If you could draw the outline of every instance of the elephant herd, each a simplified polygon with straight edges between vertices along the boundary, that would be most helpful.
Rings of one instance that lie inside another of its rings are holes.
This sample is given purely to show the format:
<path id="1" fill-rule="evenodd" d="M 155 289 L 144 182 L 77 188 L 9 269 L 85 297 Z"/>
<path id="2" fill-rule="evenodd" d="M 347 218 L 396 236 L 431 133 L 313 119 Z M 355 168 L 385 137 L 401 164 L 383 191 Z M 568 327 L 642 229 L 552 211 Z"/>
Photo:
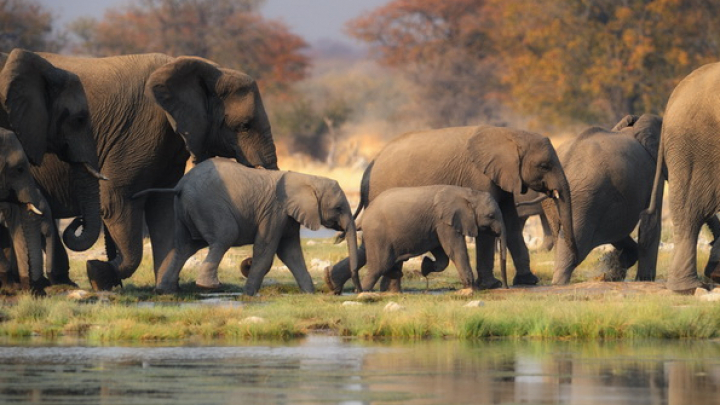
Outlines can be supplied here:
<path id="1" fill-rule="evenodd" d="M 590 128 L 556 150 L 547 138 L 528 131 L 492 126 L 459 127 L 407 133 L 389 142 L 362 175 L 360 204 L 354 214 L 336 180 L 279 170 L 270 124 L 256 82 L 247 75 L 201 58 L 146 54 L 99 58 L 67 56 L 16 49 L 0 57 L 0 283 L 42 293 L 49 284 L 71 284 L 67 250 L 88 250 L 104 231 L 107 259 L 87 261 L 87 273 L 93 289 L 110 290 L 135 273 L 142 259 L 144 228 L 150 237 L 157 292 L 177 292 L 180 272 L 186 260 L 200 248 L 210 247 L 195 284 L 209 289 L 220 287 L 216 269 L 230 247 L 253 244 L 253 256 L 240 266 L 248 278 L 243 292 L 253 296 L 258 290 L 276 255 L 287 265 L 303 292 L 315 291 L 300 246 L 299 227 L 336 229 L 347 239 L 348 257 L 325 270 L 324 281 L 338 295 L 351 278 L 357 291 L 371 290 L 380 279 L 380 289 L 401 291 L 402 265 L 408 258 L 430 252 L 422 261 L 421 274 L 443 271 L 453 260 L 464 288 L 485 289 L 507 286 L 504 250 L 509 250 L 516 270 L 513 285 L 537 285 L 521 230 L 528 215 L 542 214 L 547 243 L 555 246 L 554 284 L 568 283 L 576 266 L 599 244 L 612 244 L 619 252 L 619 263 L 625 270 L 638 261 L 638 280 L 655 280 L 664 180 L 668 180 L 676 243 L 673 263 L 668 272 L 667 288 L 681 293 L 698 287 L 696 244 L 702 223 L 720 230 L 716 212 L 720 211 L 720 184 L 711 175 L 720 172 L 720 63 L 703 66 L 681 81 L 671 96 L 663 118 L 653 115 L 627 116 L 612 129 Z M 720 252 L 714 249 L 704 274 L 720 282 Z M 472 272 L 464 237 L 476 237 L 476 273 Z M 493 273 L 497 240 L 500 244 L 501 281 Z M 60 237 L 56 222 L 62 218 L 74 218 Z M 629 235 L 639 223 L 638 242 Z M 184 175 L 190 157 L 196 166 Z M 360 247 L 356 232 L 364 231 Z"/>

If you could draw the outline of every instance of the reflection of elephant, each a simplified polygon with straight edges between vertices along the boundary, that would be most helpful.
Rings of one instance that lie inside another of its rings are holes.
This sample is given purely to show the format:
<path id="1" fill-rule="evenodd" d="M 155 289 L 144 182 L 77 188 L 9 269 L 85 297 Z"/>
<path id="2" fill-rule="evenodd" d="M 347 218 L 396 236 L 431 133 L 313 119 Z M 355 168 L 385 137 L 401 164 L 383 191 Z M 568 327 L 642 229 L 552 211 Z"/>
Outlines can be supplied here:
<path id="1" fill-rule="evenodd" d="M 717 96 L 720 92 L 720 63 L 706 65 L 694 71 L 679 83 L 670 96 L 665 112 L 652 201 L 650 205 L 650 211 L 659 211 L 661 198 L 654 198 L 663 188 L 663 171 L 667 174 L 670 204 L 674 233 L 674 255 L 666 286 L 673 291 L 690 291 L 701 285 L 697 275 L 697 245 L 699 233 L 703 223 L 714 216 L 720 209 L 720 183 L 716 178 L 720 170 L 720 140 L 716 139 L 720 131 L 720 116 L 718 112 Z M 706 274 L 716 281 L 720 281 L 720 268 L 711 267 L 706 268 Z"/>
<path id="2" fill-rule="evenodd" d="M 0 54 L 0 127 L 10 128 L 15 131 L 29 160 L 36 165 L 49 160 L 62 160 L 70 163 L 68 171 L 66 198 L 73 201 L 78 208 L 74 216 L 79 216 L 63 234 L 64 241 L 72 250 L 87 250 L 97 239 L 101 229 L 101 221 L 99 209 L 98 159 L 89 116 L 87 99 L 83 86 L 76 75 L 53 66 L 37 54 L 15 48 L 10 54 Z M 50 269 L 51 282 L 66 283 L 71 282 L 68 276 L 68 266 L 61 265 Z M 58 243 L 58 250 L 65 256 L 64 248 Z M 82 232 L 76 236 L 75 231 L 82 225 Z M 38 169 L 33 165 L 33 174 Z"/>
<path id="3" fill-rule="evenodd" d="M 182 176 L 190 154 L 197 162 L 216 155 L 234 158 L 245 165 L 277 169 L 276 154 L 269 123 L 256 82 L 244 73 L 222 68 L 207 60 L 193 57 L 174 58 L 160 54 L 131 55 L 103 58 L 83 58 L 49 54 L 40 54 L 53 65 L 77 74 L 86 90 L 101 170 L 111 180 L 100 183 L 101 203 L 107 241 L 111 241 L 108 251 L 109 262 L 88 261 L 88 275 L 100 289 L 109 289 L 134 273 L 142 260 L 143 217 L 151 237 L 155 269 L 159 266 L 172 244 L 172 199 L 167 195 L 154 195 L 131 201 L 132 194 L 151 187 L 173 187 Z M 48 193 L 55 215 L 60 218 L 77 215 L 79 210 L 70 197 L 68 186 L 69 168 L 55 159 L 44 163 L 36 178 Z"/>
<path id="4" fill-rule="evenodd" d="M 559 146 L 558 153 L 570 185 L 574 231 L 578 249 L 577 256 L 573 256 L 564 244 L 557 244 L 553 284 L 567 284 L 575 267 L 598 245 L 611 243 L 619 252 L 620 278 L 624 279 L 624 274 L 635 262 L 639 262 L 636 280 L 654 280 L 660 233 L 660 215 L 641 215 L 650 200 L 662 122 L 661 117 L 646 114 L 641 116 L 627 116 L 611 130 L 594 127 L 586 130 L 575 138 Z M 639 236 L 637 244 L 630 235 L 639 222 Z M 551 225 L 555 225 L 553 207 L 547 210 Z"/>
<path id="5" fill-rule="evenodd" d="M 514 284 L 536 284 L 539 279 L 531 272 L 528 250 L 524 243 L 512 192 L 521 193 L 530 189 L 557 196 L 566 243 L 575 247 L 572 223 L 570 194 L 567 182 L 554 149 L 548 139 L 537 134 L 512 129 L 487 126 L 451 128 L 405 134 L 386 145 L 366 171 L 361 186 L 361 202 L 356 215 L 379 194 L 389 188 L 439 184 L 456 185 L 490 193 L 500 207 L 507 232 L 507 243 L 517 270 Z M 494 236 L 481 233 L 477 239 L 477 255 L 479 287 L 484 288 L 497 288 L 502 284 L 493 276 L 494 252 Z M 325 276 L 335 293 L 339 293 L 350 275 L 347 263 L 343 261 L 335 265 Z"/>
<path id="6" fill-rule="evenodd" d="M 304 292 L 314 292 L 314 286 L 306 267 L 300 243 L 300 224 L 315 231 L 321 226 L 348 232 L 348 251 L 355 268 L 357 264 L 357 247 L 356 232 L 351 210 L 344 194 L 335 180 L 297 173 L 251 169 L 225 158 L 213 158 L 198 165 L 185 175 L 174 189 L 150 189 L 143 193 L 163 191 L 175 194 L 175 244 L 158 271 L 156 289 L 163 292 L 177 292 L 180 272 L 186 260 L 199 249 L 209 246 L 209 252 L 202 265 L 196 284 L 207 289 L 220 287 L 216 269 L 229 247 L 253 244 L 253 256 L 244 292 L 253 296 L 259 289 L 264 277 L 270 269 L 275 253 L 285 263 Z"/>
<path id="7" fill-rule="evenodd" d="M 0 215 L 12 241 L 12 245 L 18 266 L 20 286 L 24 289 L 30 289 L 37 293 L 41 293 L 44 287 L 42 247 L 40 237 L 40 216 L 49 214 L 38 209 L 47 205 L 30 172 L 30 165 L 21 145 L 13 132 L 0 128 Z M 3 253 L 0 257 L 0 281 L 4 287 L 9 284 L 12 277 L 8 259 Z"/>
<path id="8" fill-rule="evenodd" d="M 363 290 L 372 290 L 381 275 L 389 275 L 393 278 L 401 278 L 403 261 L 430 251 L 436 260 L 424 257 L 421 269 L 423 275 L 444 270 L 452 259 L 457 269 L 464 288 L 476 288 L 467 250 L 465 236 L 477 237 L 479 232 L 488 232 L 501 238 L 501 272 L 506 285 L 505 264 L 505 236 L 502 215 L 498 205 L 488 193 L 455 186 L 433 185 L 433 186 L 393 188 L 382 193 L 366 208 L 358 228 L 363 229 L 363 243 L 360 248 L 365 254 L 359 254 L 360 258 L 367 257 L 367 271 L 362 283 Z M 362 259 L 357 265 L 363 266 Z"/>

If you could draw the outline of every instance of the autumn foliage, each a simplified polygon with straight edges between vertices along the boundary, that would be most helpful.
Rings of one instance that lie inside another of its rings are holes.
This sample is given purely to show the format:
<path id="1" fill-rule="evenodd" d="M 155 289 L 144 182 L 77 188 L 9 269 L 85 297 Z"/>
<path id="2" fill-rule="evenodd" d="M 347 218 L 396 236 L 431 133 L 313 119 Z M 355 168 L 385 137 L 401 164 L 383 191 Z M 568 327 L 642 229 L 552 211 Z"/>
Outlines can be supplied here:
<path id="1" fill-rule="evenodd" d="M 468 109 L 464 103 L 476 97 L 477 106 L 501 100 L 502 105 L 518 112 L 538 116 L 547 121 L 577 120 L 609 125 L 627 113 L 662 112 L 670 93 L 679 80 L 696 67 L 720 59 L 720 3 L 710 0 L 549 0 L 540 2 L 533 0 L 460 0 L 449 2 L 430 0 L 396 0 L 351 22 L 347 28 L 352 35 L 371 44 L 379 61 L 417 76 L 416 82 L 442 101 L 447 98 L 436 88 L 448 88 L 449 82 L 462 83 L 452 87 L 456 109 Z M 429 104 L 437 101 L 428 96 Z"/>
<path id="2" fill-rule="evenodd" d="M 34 0 L 0 0 L 0 51 L 8 51 L 16 47 L 40 51 L 48 51 L 57 50 L 62 44 L 62 39 L 52 36 L 53 26 L 53 15 Z"/>
<path id="3" fill-rule="evenodd" d="M 173 55 L 190 55 L 203 57 L 214 61 L 223 66 L 242 70 L 260 81 L 265 90 L 285 90 L 291 84 L 305 77 L 308 60 L 300 51 L 308 45 L 301 37 L 291 33 L 284 24 L 263 18 L 256 10 L 260 2 L 256 0 L 134 0 L 124 7 L 109 10 L 101 21 L 81 20 L 74 24 L 73 30 L 82 40 L 77 51 L 99 56 L 152 52 L 161 52 Z"/>

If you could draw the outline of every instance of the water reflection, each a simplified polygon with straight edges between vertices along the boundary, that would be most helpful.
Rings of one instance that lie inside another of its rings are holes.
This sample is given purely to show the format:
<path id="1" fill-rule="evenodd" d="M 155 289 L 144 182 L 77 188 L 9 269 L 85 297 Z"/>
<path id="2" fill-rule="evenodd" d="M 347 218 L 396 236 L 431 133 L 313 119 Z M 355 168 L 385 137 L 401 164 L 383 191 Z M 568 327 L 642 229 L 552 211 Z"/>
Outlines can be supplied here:
<path id="1" fill-rule="evenodd" d="M 720 344 L 716 342 L 636 342 L 599 343 L 512 341 L 469 342 L 446 341 L 391 343 L 347 342 L 335 337 L 316 336 L 291 344 L 281 345 L 257 344 L 243 347 L 190 345 L 171 347 L 101 347 L 29 345 L 0 347 L 0 403 L 86 404 L 232 404 L 241 403 L 274 404 L 306 403 L 353 404 L 398 403 L 407 404 L 514 404 L 518 403 L 549 404 L 694 404 L 717 403 L 720 396 Z"/>

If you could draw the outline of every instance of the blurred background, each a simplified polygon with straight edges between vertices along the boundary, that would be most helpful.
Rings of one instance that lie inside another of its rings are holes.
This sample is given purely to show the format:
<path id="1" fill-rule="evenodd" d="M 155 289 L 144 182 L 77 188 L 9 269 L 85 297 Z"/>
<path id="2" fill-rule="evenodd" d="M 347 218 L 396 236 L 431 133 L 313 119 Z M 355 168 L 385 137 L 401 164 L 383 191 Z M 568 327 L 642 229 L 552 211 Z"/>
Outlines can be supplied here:
<path id="1" fill-rule="evenodd" d="M 591 125 L 611 127 L 626 114 L 661 113 L 673 88 L 689 72 L 720 57 L 720 2 L 703 0 L 509 0 L 17 0 L 0 0 L 0 52 L 20 47 L 32 50 L 96 56 L 149 52 L 202 56 L 227 67 L 243 70 L 258 80 L 272 124 L 281 168 L 313 172 L 338 179 L 351 198 L 357 191 L 362 170 L 387 140 L 408 131 L 438 127 L 482 124 L 506 125 L 540 132 L 557 143 Z"/>

